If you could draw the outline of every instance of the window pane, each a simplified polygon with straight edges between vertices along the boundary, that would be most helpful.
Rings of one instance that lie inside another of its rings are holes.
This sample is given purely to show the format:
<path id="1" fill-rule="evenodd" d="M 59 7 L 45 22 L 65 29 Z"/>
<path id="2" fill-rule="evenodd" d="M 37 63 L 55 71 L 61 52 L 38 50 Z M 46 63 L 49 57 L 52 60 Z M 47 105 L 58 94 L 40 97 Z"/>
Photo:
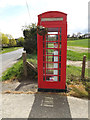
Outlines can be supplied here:
<path id="1" fill-rule="evenodd" d="M 58 35 L 47 35 L 46 37 L 46 41 L 58 41 Z"/>

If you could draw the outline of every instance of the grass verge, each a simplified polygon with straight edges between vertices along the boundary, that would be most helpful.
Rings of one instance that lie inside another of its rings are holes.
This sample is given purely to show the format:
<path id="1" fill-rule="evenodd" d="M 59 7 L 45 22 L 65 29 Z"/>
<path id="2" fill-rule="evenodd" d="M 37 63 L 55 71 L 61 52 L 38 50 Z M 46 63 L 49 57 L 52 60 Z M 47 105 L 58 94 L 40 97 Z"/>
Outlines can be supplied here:
<path id="1" fill-rule="evenodd" d="M 0 82 L 2 80 L 3 81 L 7 80 L 12 79 L 15 77 L 20 78 L 23 74 L 23 64 L 22 57 L 20 60 L 11 67 L 9 68 L 4 72 L 3 73 L 2 78 L 0 78 Z M 32 55 L 33 54 L 27 54 L 27 60 L 36 66 L 37 66 L 37 58 L 36 54 Z M 35 71 L 28 70 L 28 74 L 32 76 L 32 77 L 37 74 L 33 72 Z"/>
<path id="2" fill-rule="evenodd" d="M 67 68 L 66 81 L 69 92 L 68 95 L 77 97 L 82 98 L 89 98 L 90 97 L 88 93 L 90 89 L 90 85 L 88 81 L 89 81 L 88 74 L 88 69 L 85 69 L 85 79 L 83 80 L 81 80 L 81 67 L 78 67 L 67 65 Z"/>
<path id="3" fill-rule="evenodd" d="M 13 65 L 13 66 L 9 68 L 3 73 L 2 77 L 1 79 L 0 77 L 0 82 L 2 78 L 2 80 L 2 81 L 12 79 L 15 77 L 19 78 L 20 77 L 22 76 L 23 72 L 23 62 L 24 61 L 20 60 L 18 62 Z"/>
<path id="4" fill-rule="evenodd" d="M 2 48 L 4 49 L 0 51 L 0 54 L 6 53 L 17 50 L 23 47 L 12 47 L 10 48 Z"/>

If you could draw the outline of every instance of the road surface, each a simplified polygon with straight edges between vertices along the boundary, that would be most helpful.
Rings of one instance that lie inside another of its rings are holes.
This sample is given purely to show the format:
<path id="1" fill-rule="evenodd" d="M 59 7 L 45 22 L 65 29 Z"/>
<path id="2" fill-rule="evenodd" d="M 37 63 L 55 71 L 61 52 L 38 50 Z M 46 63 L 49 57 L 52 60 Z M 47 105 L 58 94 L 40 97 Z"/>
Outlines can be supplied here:
<path id="1" fill-rule="evenodd" d="M 2 75 L 2 71 L 3 72 L 8 68 L 12 66 L 13 64 L 17 62 L 17 58 L 18 60 L 21 56 L 23 51 L 23 48 L 19 49 L 18 50 L 6 53 L 0 55 L 0 77 Z"/>

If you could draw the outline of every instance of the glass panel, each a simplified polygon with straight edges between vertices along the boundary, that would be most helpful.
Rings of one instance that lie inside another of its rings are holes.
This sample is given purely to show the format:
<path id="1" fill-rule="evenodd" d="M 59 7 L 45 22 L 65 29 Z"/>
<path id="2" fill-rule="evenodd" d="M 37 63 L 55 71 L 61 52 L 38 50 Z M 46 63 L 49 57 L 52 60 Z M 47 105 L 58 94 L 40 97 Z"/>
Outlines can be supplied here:
<path id="1" fill-rule="evenodd" d="M 61 55 L 61 48 L 59 51 L 59 55 Z"/>
<path id="2" fill-rule="evenodd" d="M 58 49 L 46 49 L 46 55 L 58 55 Z"/>
<path id="3" fill-rule="evenodd" d="M 59 68 L 61 68 L 61 63 L 59 63 Z"/>
<path id="4" fill-rule="evenodd" d="M 61 62 L 61 56 L 59 56 L 59 62 Z"/>
<path id="5" fill-rule="evenodd" d="M 47 35 L 46 37 L 46 41 L 58 41 L 58 35 Z"/>
<path id="6" fill-rule="evenodd" d="M 46 61 L 46 56 L 44 54 L 43 59 L 43 61 Z M 45 66 L 45 65 L 44 64 L 44 66 Z"/>
<path id="7" fill-rule="evenodd" d="M 46 69 L 46 74 L 52 74 L 53 76 L 53 71 L 55 70 L 50 70 Z"/>
<path id="8" fill-rule="evenodd" d="M 58 69 L 58 63 L 54 62 L 56 63 L 46 63 L 46 68 L 48 69 L 52 68 L 53 69 Z"/>
<path id="9" fill-rule="evenodd" d="M 58 76 L 46 76 L 46 81 L 55 82 L 53 81 L 58 81 Z"/>
<path id="10" fill-rule="evenodd" d="M 49 62 L 53 62 L 53 56 L 46 56 L 46 61 Z"/>
<path id="11" fill-rule="evenodd" d="M 48 32 L 48 36 L 50 34 L 58 34 L 58 32 Z"/>
<path id="12" fill-rule="evenodd" d="M 61 76 L 59 76 L 59 81 L 61 81 Z"/>
<path id="13" fill-rule="evenodd" d="M 45 81 L 45 76 L 43 76 L 43 80 Z"/>
<path id="14" fill-rule="evenodd" d="M 58 42 L 46 42 L 46 48 L 58 48 Z"/>
<path id="15" fill-rule="evenodd" d="M 45 74 L 45 67 L 43 67 L 43 74 Z"/>
<path id="16" fill-rule="evenodd" d="M 56 55 L 57 56 L 52 55 L 54 56 L 46 56 L 46 61 L 49 62 L 58 62 L 58 56 Z"/>
<path id="17" fill-rule="evenodd" d="M 61 48 L 61 41 L 59 44 L 59 48 Z"/>
<path id="18" fill-rule="evenodd" d="M 46 68 L 54 68 L 53 63 L 46 63 Z"/>
<path id="19" fill-rule="evenodd" d="M 52 42 L 48 41 L 50 42 L 44 42 L 43 44 L 47 43 L 46 44 L 46 48 L 61 48 L 61 41 L 60 43 L 56 42 Z M 43 45 L 43 48 L 45 48 L 45 45 Z"/>
<path id="20" fill-rule="evenodd" d="M 58 70 L 50 70 L 46 69 L 46 81 L 58 81 Z"/>
<path id="21" fill-rule="evenodd" d="M 61 34 L 60 36 L 60 42 L 61 40 Z"/>
<path id="22" fill-rule="evenodd" d="M 59 75 L 61 75 L 61 70 L 59 70 Z"/>

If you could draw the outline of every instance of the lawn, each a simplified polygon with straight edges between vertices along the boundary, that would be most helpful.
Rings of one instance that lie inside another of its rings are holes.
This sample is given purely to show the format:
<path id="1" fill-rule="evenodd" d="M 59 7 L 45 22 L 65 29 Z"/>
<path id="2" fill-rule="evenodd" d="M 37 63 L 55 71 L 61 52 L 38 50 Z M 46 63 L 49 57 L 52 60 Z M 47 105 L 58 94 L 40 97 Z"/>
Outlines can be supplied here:
<path id="1" fill-rule="evenodd" d="M 1 54 L 13 51 L 17 50 L 23 47 L 12 47 L 10 48 L 2 48 L 4 49 L 0 51 L 0 55 Z"/>
<path id="2" fill-rule="evenodd" d="M 88 47 L 90 48 L 89 41 L 90 43 L 90 39 L 82 39 L 78 40 L 73 40 L 67 41 L 67 46 L 76 46 L 89 48 Z"/>

